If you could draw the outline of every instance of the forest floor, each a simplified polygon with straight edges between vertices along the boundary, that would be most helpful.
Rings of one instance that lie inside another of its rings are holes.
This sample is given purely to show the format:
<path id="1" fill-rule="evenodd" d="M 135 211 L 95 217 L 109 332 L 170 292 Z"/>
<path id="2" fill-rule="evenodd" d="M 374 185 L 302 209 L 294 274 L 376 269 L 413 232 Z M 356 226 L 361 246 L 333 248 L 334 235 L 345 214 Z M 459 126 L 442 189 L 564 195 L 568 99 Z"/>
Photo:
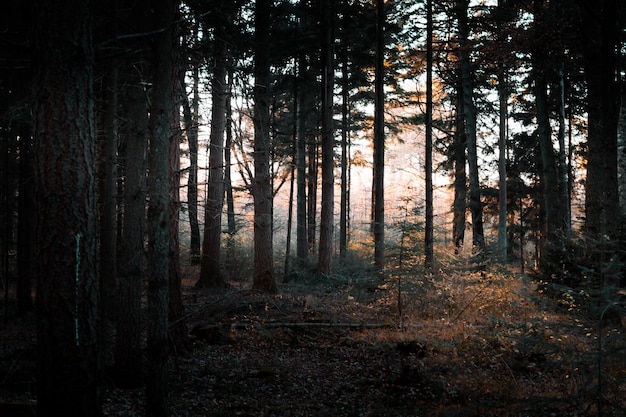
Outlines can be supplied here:
<path id="1" fill-rule="evenodd" d="M 548 296 L 524 275 L 494 270 L 473 271 L 460 268 L 453 272 L 439 272 L 436 277 L 406 274 L 391 276 L 383 284 L 350 272 L 319 278 L 308 277 L 281 284 L 277 296 L 254 291 L 241 282 L 232 282 L 229 289 L 219 293 L 193 291 L 193 280 L 183 280 L 189 337 L 188 346 L 173 353 L 170 371 L 172 416 L 593 416 L 626 416 L 626 340 L 620 320 L 594 320 L 585 305 L 585 292 L 564 291 L 557 296 Z M 35 340 L 33 316 L 9 319 L 0 331 L 0 403 L 33 404 Z M 125 390 L 107 386 L 103 403 L 104 416 L 143 416 L 143 390 Z"/>

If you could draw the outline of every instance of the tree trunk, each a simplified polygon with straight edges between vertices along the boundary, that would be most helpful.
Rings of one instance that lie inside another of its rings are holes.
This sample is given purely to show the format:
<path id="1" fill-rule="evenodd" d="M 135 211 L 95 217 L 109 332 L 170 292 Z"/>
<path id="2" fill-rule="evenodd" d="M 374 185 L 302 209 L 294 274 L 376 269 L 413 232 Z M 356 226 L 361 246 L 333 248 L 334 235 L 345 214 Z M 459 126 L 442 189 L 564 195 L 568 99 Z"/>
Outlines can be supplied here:
<path id="1" fill-rule="evenodd" d="M 329 275 L 332 271 L 332 264 L 334 229 L 334 142 L 333 119 L 333 101 L 334 71 L 332 36 L 333 28 L 332 24 L 334 0 L 324 0 L 320 3 L 322 15 L 322 55 L 321 59 L 322 77 L 322 100 L 321 104 L 322 122 L 321 140 L 322 144 L 322 192 L 320 222 L 320 236 L 318 258 L 318 270 L 320 274 Z"/>
<path id="2" fill-rule="evenodd" d="M 188 96 L 182 97 L 183 111 L 186 132 L 189 148 L 189 169 L 187 187 L 187 195 L 188 211 L 190 226 L 190 259 L 192 264 L 196 264 L 200 262 L 200 235 L 198 219 L 198 155 L 199 91 L 199 69 L 197 63 L 193 69 L 193 83 L 191 101 Z M 184 87 L 182 93 L 185 94 Z"/>
<path id="3" fill-rule="evenodd" d="M 432 159 L 433 145 L 433 100 L 432 83 L 433 49 L 433 31 L 432 0 L 427 0 L 426 5 L 427 22 L 426 69 L 426 105 L 425 160 L 425 243 L 424 247 L 425 253 L 425 269 L 432 270 L 434 266 L 434 228 L 433 197 L 433 163 Z"/>
<path id="4" fill-rule="evenodd" d="M 455 248 L 455 253 L 458 254 L 463 246 L 466 223 L 467 195 L 466 154 L 466 140 L 465 123 L 461 83 L 459 80 L 457 91 L 457 102 L 455 120 L 455 128 L 453 148 L 452 148 L 454 163 L 454 190 L 453 213 L 453 240 Z"/>
<path id="5" fill-rule="evenodd" d="M 296 99 L 298 103 L 296 115 L 297 131 L 296 146 L 296 176 L 297 180 L 296 205 L 296 248 L 297 258 L 301 260 L 306 260 L 309 251 L 307 231 L 307 204 L 306 187 L 307 183 L 306 172 L 306 114 L 305 103 L 307 103 L 306 96 L 306 90 L 301 86 L 306 85 L 307 62 L 304 57 L 300 55 L 298 64 L 297 91 L 297 95 Z"/>
<path id="6" fill-rule="evenodd" d="M 147 101 L 144 88 L 147 79 L 142 76 L 143 65 L 137 63 L 133 69 L 129 65 L 125 70 L 127 75 L 123 109 L 127 122 L 121 132 L 126 145 L 121 160 L 122 170 L 124 174 L 123 202 L 124 212 L 119 247 L 118 267 L 117 332 L 115 346 L 115 370 L 116 384 L 122 387 L 139 387 L 143 383 L 141 362 L 142 352 L 141 334 L 143 329 L 141 317 L 141 302 L 145 263 L 144 232 L 146 213 L 146 151 L 148 140 L 148 114 Z"/>
<path id="7" fill-rule="evenodd" d="M 504 68 L 500 68 L 498 75 L 499 120 L 499 140 L 498 144 L 499 150 L 498 166 L 499 178 L 499 195 L 498 204 L 499 208 L 498 231 L 498 256 L 501 263 L 506 265 L 508 256 L 507 227 L 507 138 L 508 103 L 507 86 L 507 82 Z"/>
<path id="8" fill-rule="evenodd" d="M 169 259 L 170 241 L 170 195 L 169 142 L 172 138 L 171 123 L 173 101 L 173 33 L 172 28 L 174 5 L 173 0 L 164 0 L 154 4 L 154 27 L 158 32 L 154 37 L 153 53 L 155 73 L 153 79 L 152 102 L 150 122 L 150 134 L 148 190 L 149 199 L 148 216 L 149 235 L 148 240 L 149 271 L 147 296 L 148 302 L 147 360 L 146 379 L 146 415 L 152 417 L 169 417 L 169 393 L 167 369 L 168 353 Z"/>
<path id="9" fill-rule="evenodd" d="M 271 146 L 269 134 L 270 128 L 269 102 L 271 97 L 270 92 L 270 83 L 269 38 L 270 22 L 269 17 L 272 0 L 256 0 L 255 7 L 255 15 L 256 19 L 254 41 L 255 60 L 254 69 L 254 173 L 253 186 L 254 208 L 254 265 L 253 288 L 273 293 L 277 291 L 274 269 L 273 256 L 273 230 L 272 213 L 273 197 L 270 174 L 270 154 Z"/>
<path id="10" fill-rule="evenodd" d="M 594 243 L 592 256 L 595 262 L 608 262 L 607 254 L 617 249 L 617 241 L 619 229 L 619 215 L 617 165 L 617 130 L 619 115 L 619 90 L 615 78 L 617 63 L 616 51 L 618 45 L 617 0 L 602 0 L 592 10 L 593 15 L 586 19 L 583 26 L 583 59 L 588 92 L 587 104 L 588 112 L 588 151 L 585 202 L 586 221 L 585 228 L 588 238 Z M 606 276 L 602 283 L 615 284 L 619 282 L 619 278 L 615 276 Z M 603 265 L 596 265 L 600 270 Z"/>
<path id="11" fill-rule="evenodd" d="M 376 5 L 376 63 L 375 86 L 374 142 L 373 147 L 373 213 L 374 261 L 375 268 L 381 273 L 384 268 L 385 259 L 384 236 L 384 230 L 385 226 L 384 221 L 385 214 L 384 201 L 384 164 L 385 136 L 384 107 L 385 102 L 384 85 L 385 72 L 384 67 L 384 57 L 385 41 L 384 37 L 385 13 L 385 5 L 383 0 L 377 0 Z"/>
<path id="12" fill-rule="evenodd" d="M 342 83 L 341 87 L 342 97 L 342 122 L 341 145 L 341 179 L 340 212 L 339 250 L 341 259 L 345 259 L 347 251 L 348 237 L 349 211 L 349 195 L 350 191 L 348 179 L 349 161 L 350 120 L 349 115 L 350 106 L 349 99 L 349 79 L 350 75 L 348 57 L 348 45 L 347 34 L 344 34 L 343 43 L 341 51 L 342 73 Z M 346 15 L 345 20 L 350 19 Z"/>
<path id="13" fill-rule="evenodd" d="M 102 96 L 103 105 L 102 116 L 102 133 L 99 138 L 98 181 L 99 194 L 98 196 L 100 224 L 100 257 L 103 261 L 100 265 L 101 301 L 101 313 L 104 318 L 112 318 L 114 310 L 114 293 L 117 277 L 117 262 L 116 209 L 115 198 L 116 200 L 117 152 L 118 133 L 117 128 L 117 109 L 118 69 L 113 67 L 108 69 L 103 79 Z"/>
<path id="14" fill-rule="evenodd" d="M 232 108 L 230 98 L 232 95 L 232 80 L 233 76 L 232 71 L 229 71 L 228 78 L 228 96 L 226 102 L 226 140 L 224 148 L 224 165 L 225 169 L 224 178 L 225 193 L 227 210 L 227 229 L 229 236 L 233 236 L 236 233 L 237 229 L 235 218 L 235 212 L 231 170 L 231 156 L 232 138 L 233 134 L 232 129 Z"/>
<path id="15" fill-rule="evenodd" d="M 97 210 L 94 173 L 95 159 L 95 125 L 94 114 L 90 1 L 68 1 L 57 2 L 39 1 L 34 9 L 35 82 L 34 118 L 37 215 L 36 275 L 38 279 L 36 303 L 37 309 L 38 373 L 37 380 L 37 416 L 98 416 L 101 410 L 100 383 L 101 363 L 99 333 L 99 292 L 97 250 Z"/>
<path id="16" fill-rule="evenodd" d="M 34 309 L 32 294 L 33 273 L 35 260 L 34 249 L 36 242 L 36 222 L 32 220 L 36 218 L 36 198 L 33 186 L 34 181 L 33 148 L 33 138 L 30 126 L 21 126 L 19 149 L 20 160 L 19 165 L 18 224 L 17 263 L 18 272 L 16 290 L 16 298 L 18 314 L 22 315 Z"/>
<path id="17" fill-rule="evenodd" d="M 227 52 L 225 38 L 226 31 L 223 25 L 217 23 L 215 28 L 213 53 L 214 59 L 213 77 L 211 83 L 212 103 L 209 161 L 209 177 L 205 217 L 204 238 L 202 252 L 200 276 L 196 286 L 201 287 L 212 287 L 217 288 L 225 286 L 225 281 L 220 269 L 221 251 L 222 214 L 224 198 L 224 136 L 226 124 L 226 102 L 227 98 L 226 77 L 226 56 Z"/>
<path id="18" fill-rule="evenodd" d="M 169 333 L 170 343 L 177 352 L 185 349 L 187 341 L 187 327 L 184 318 L 184 307 L 182 297 L 182 282 L 180 262 L 180 243 L 179 239 L 180 233 L 179 227 L 180 213 L 180 163 L 181 123 L 179 106 L 172 106 L 171 123 L 172 136 L 169 145 L 169 171 L 170 185 L 169 189 L 170 195 L 170 227 L 169 250 L 169 296 L 168 319 L 170 323 L 177 323 L 173 326 L 169 326 Z"/>
<path id="19" fill-rule="evenodd" d="M 468 44 L 469 32 L 467 12 L 469 5 L 469 0 L 457 0 L 456 4 L 456 8 L 459 30 L 459 50 L 463 102 L 465 121 L 465 128 L 469 167 L 469 207 L 472 217 L 473 247 L 479 251 L 484 249 L 485 245 L 483 228 L 482 207 L 480 185 L 479 180 L 476 123 L 476 111 L 473 98 L 473 78 L 469 53 L 469 46 Z"/>

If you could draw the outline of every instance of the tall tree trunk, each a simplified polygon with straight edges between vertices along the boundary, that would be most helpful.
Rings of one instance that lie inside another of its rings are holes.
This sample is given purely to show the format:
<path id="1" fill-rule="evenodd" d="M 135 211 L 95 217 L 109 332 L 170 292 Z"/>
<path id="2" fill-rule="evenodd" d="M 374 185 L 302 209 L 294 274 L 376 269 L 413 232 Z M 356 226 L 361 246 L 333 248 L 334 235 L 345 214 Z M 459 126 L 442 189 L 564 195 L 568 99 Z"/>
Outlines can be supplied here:
<path id="1" fill-rule="evenodd" d="M 229 70 L 228 79 L 228 94 L 226 102 L 226 140 L 224 148 L 224 166 L 225 170 L 224 177 L 225 194 L 227 210 L 227 229 L 229 236 L 233 236 L 237 230 L 235 218 L 235 212 L 231 168 L 231 151 L 233 135 L 232 128 L 232 108 L 230 99 L 232 95 L 232 79 L 233 77 L 232 70 Z"/>
<path id="2" fill-rule="evenodd" d="M 597 244 L 592 255 L 596 262 L 608 261 L 606 254 L 615 251 L 619 228 L 619 215 L 617 165 L 617 130 L 619 115 L 619 91 L 615 76 L 617 66 L 618 26 L 617 21 L 618 15 L 617 0 L 604 0 L 597 3 L 593 9 L 584 7 L 585 12 L 593 15 L 582 24 L 583 36 L 583 59 L 588 92 L 587 102 L 588 114 L 588 151 L 585 205 L 586 218 L 585 229 L 590 240 Z M 616 276 L 607 276 L 603 280 L 608 284 L 615 284 L 619 281 Z"/>
<path id="3" fill-rule="evenodd" d="M 570 179 L 570 173 L 568 159 L 567 155 L 568 151 L 565 144 L 566 131 L 566 127 L 568 123 L 566 115 L 565 84 L 565 74 L 564 63 L 561 62 L 558 74 L 559 78 L 558 89 L 559 97 L 558 108 L 558 140 L 559 144 L 558 159 L 558 170 L 560 194 L 560 200 L 559 205 L 563 214 L 562 226 L 565 238 L 569 239 L 571 235 L 571 200 L 569 187 Z"/>
<path id="4" fill-rule="evenodd" d="M 617 140 L 618 140 L 617 158 L 618 164 L 618 183 L 619 191 L 620 213 L 620 217 L 624 223 L 626 220 L 626 82 L 623 80 L 620 87 L 620 109 Z M 622 226 L 623 233 L 626 233 L 625 226 Z"/>
<path id="5" fill-rule="evenodd" d="M 333 118 L 333 98 L 334 76 L 333 48 L 332 41 L 334 0 L 324 0 L 320 3 L 322 15 L 322 55 L 321 59 L 322 77 L 322 99 L 321 103 L 322 119 L 321 141 L 322 145 L 322 190 L 320 221 L 320 236 L 318 258 L 318 272 L 328 276 L 332 271 L 332 263 L 334 231 L 334 141 Z"/>
<path id="6" fill-rule="evenodd" d="M 148 140 L 148 115 L 147 100 L 144 89 L 147 79 L 142 75 L 145 65 L 138 63 L 132 69 L 129 65 L 124 71 L 127 75 L 125 93 L 123 97 L 123 112 L 127 121 L 121 132 L 125 146 L 121 160 L 121 167 L 124 174 L 123 202 L 124 214 L 122 218 L 118 260 L 118 287 L 116 335 L 115 346 L 115 368 L 116 384 L 122 387 L 139 387 L 143 383 L 141 362 L 142 354 L 142 334 L 141 303 L 145 263 L 144 231 L 146 214 L 146 151 Z"/>
<path id="7" fill-rule="evenodd" d="M 95 161 L 95 122 L 94 118 L 91 19 L 91 5 L 89 1 L 66 1 L 57 2 L 37 1 L 34 10 L 35 81 L 34 117 L 37 217 L 36 275 L 38 279 L 36 302 L 37 316 L 38 373 L 37 380 L 37 416 L 98 416 L 101 410 L 100 378 L 101 366 L 99 331 L 99 292 L 97 246 L 97 210 L 94 173 Z"/>
<path id="8" fill-rule="evenodd" d="M 196 286 L 201 287 L 225 287 L 225 281 L 220 269 L 221 255 L 222 214 L 224 198 L 224 136 L 226 124 L 226 103 L 227 97 L 226 74 L 226 56 L 227 52 L 225 38 L 226 31 L 223 25 L 218 23 L 215 28 L 213 47 L 214 63 L 213 76 L 211 84 L 212 98 L 212 104 L 209 161 L 209 175 L 207 199 L 205 214 L 204 238 L 202 252 L 200 276 Z"/>
<path id="9" fill-rule="evenodd" d="M 179 234 L 180 208 L 181 204 L 179 191 L 180 187 L 180 163 L 181 123 L 179 106 L 172 106 L 171 125 L 172 136 L 169 143 L 169 171 L 170 185 L 169 189 L 170 195 L 170 228 L 169 251 L 169 305 L 168 309 L 169 331 L 169 336 L 171 344 L 176 351 L 185 349 L 187 341 L 187 328 L 184 319 L 184 307 L 182 297 L 182 282 L 180 262 L 180 247 Z"/>
<path id="10" fill-rule="evenodd" d="M 498 144 L 499 150 L 498 166 L 499 178 L 499 195 L 498 204 L 499 208 L 498 231 L 498 254 L 499 260 L 502 264 L 506 264 L 508 256 L 507 225 L 507 148 L 508 106 L 507 83 L 504 67 L 502 63 L 498 75 L 499 122 L 499 140 Z"/>
<path id="11" fill-rule="evenodd" d="M 467 193 L 466 158 L 466 137 L 463 98 L 461 83 L 459 80 L 457 91 L 454 140 L 452 149 L 454 162 L 454 190 L 453 213 L 453 240 L 455 248 L 455 253 L 458 254 L 463 246 L 466 225 Z"/>
<path id="12" fill-rule="evenodd" d="M 564 217 L 560 205 L 559 180 L 556 155 L 553 147 L 548 94 L 547 67 L 548 58 L 543 42 L 540 37 L 534 46 L 532 56 L 537 125 L 537 132 L 541 155 L 541 170 L 543 196 L 542 201 L 542 209 L 544 216 L 542 228 L 543 234 L 541 241 L 541 263 L 546 272 L 551 272 L 561 261 L 561 249 L 564 227 Z M 543 1 L 538 1 L 534 3 L 535 24 L 539 31 L 547 26 Z"/>
<path id="13" fill-rule="evenodd" d="M 297 180 L 296 205 L 296 250 L 297 258 L 301 260 L 306 260 L 309 251 L 307 229 L 307 204 L 306 187 L 307 183 L 306 172 L 306 111 L 305 107 L 306 99 L 306 90 L 300 86 L 306 85 L 307 62 L 304 56 L 300 56 L 298 62 L 298 69 L 296 102 L 298 102 L 296 116 L 297 129 L 296 146 L 296 176 Z"/>
<path id="14" fill-rule="evenodd" d="M 273 197 L 270 174 L 270 118 L 269 109 L 271 76 L 270 71 L 269 51 L 270 9 L 272 5 L 272 0 L 256 0 L 255 7 L 255 21 L 254 50 L 255 54 L 254 73 L 254 175 L 253 184 L 254 210 L 254 261 L 253 288 L 273 293 L 277 291 L 273 259 L 273 226 L 272 215 Z"/>
<path id="15" fill-rule="evenodd" d="M 473 96 L 473 77 L 468 45 L 469 31 L 467 11 L 469 6 L 469 0 L 456 0 L 456 8 L 459 30 L 459 49 L 462 90 L 465 124 L 467 151 L 469 166 L 469 207 L 472 217 L 473 247 L 479 250 L 483 250 L 485 246 L 483 226 L 483 221 L 481 195 L 479 176 L 476 124 L 476 111 Z"/>
<path id="16" fill-rule="evenodd" d="M 384 28 L 386 19 L 385 14 L 385 5 L 383 0 L 377 0 L 376 5 L 376 63 L 375 86 L 374 142 L 373 151 L 373 217 L 374 253 L 374 265 L 379 272 L 383 272 L 385 259 L 384 236 L 384 218 L 385 214 L 384 203 L 384 160 L 385 140 L 384 103 L 385 105 L 384 84 L 385 73 L 384 66 L 385 33 Z"/>
<path id="17" fill-rule="evenodd" d="M 350 118 L 349 112 L 350 108 L 349 97 L 349 79 L 350 75 L 348 57 L 348 50 L 347 35 L 344 34 L 344 43 L 341 50 L 342 72 L 342 83 L 341 87 L 342 95 L 342 125 L 341 148 L 341 185 L 340 208 L 340 230 L 339 243 L 340 258 L 344 260 L 347 252 L 348 239 L 349 211 L 349 201 L 350 185 L 348 180 L 349 162 Z"/>
<path id="18" fill-rule="evenodd" d="M 36 198 L 33 186 L 34 181 L 33 146 L 33 138 L 30 126 L 22 125 L 20 134 L 19 151 L 20 158 L 19 165 L 18 223 L 17 262 L 18 274 L 16 288 L 16 298 L 18 314 L 22 315 L 34 309 L 32 294 L 34 264 L 35 262 L 34 249 L 36 242 L 36 225 L 33 220 L 36 216 Z"/>
<path id="19" fill-rule="evenodd" d="M 170 192 L 169 143 L 172 139 L 171 122 L 173 99 L 173 80 L 175 75 L 173 65 L 173 26 L 174 0 L 165 0 L 154 4 L 154 28 L 158 31 L 154 38 L 153 53 L 155 73 L 153 79 L 152 102 L 150 122 L 150 145 L 148 159 L 149 166 L 148 187 L 149 202 L 148 211 L 148 225 L 149 229 L 148 246 L 149 269 L 147 298 L 148 302 L 147 360 L 146 379 L 146 415 L 152 417 L 169 417 L 169 391 L 167 370 L 168 356 L 168 330 L 170 223 Z"/>
<path id="20" fill-rule="evenodd" d="M 116 221 L 117 217 L 115 200 L 116 194 L 117 135 L 117 113 L 118 69 L 113 67 L 108 69 L 103 81 L 102 94 L 103 103 L 102 120 L 103 129 L 99 139 L 98 177 L 98 194 L 100 225 L 100 257 L 103 261 L 100 265 L 101 301 L 101 315 L 106 318 L 112 318 L 114 310 L 114 293 L 117 277 L 117 264 L 116 260 L 117 250 Z"/>
<path id="21" fill-rule="evenodd" d="M 426 78 L 426 105 L 425 160 L 425 243 L 424 247 L 425 253 L 425 268 L 431 270 L 434 268 L 434 224 L 433 201 L 433 163 L 432 159 L 433 145 L 433 97 L 432 86 L 433 46 L 433 31 L 432 0 L 427 0 L 426 5 L 427 23 Z"/>
<path id="22" fill-rule="evenodd" d="M 200 262 L 200 235 L 198 219 L 198 158 L 199 104 L 199 71 L 198 64 L 194 64 L 192 72 L 193 83 L 191 100 L 187 97 L 183 97 L 182 100 L 186 134 L 189 147 L 189 170 L 187 188 L 187 195 L 188 211 L 190 226 L 190 259 L 192 264 L 196 264 Z M 182 87 L 182 93 L 185 94 L 185 89 Z M 181 81 L 184 87 L 184 80 Z"/>

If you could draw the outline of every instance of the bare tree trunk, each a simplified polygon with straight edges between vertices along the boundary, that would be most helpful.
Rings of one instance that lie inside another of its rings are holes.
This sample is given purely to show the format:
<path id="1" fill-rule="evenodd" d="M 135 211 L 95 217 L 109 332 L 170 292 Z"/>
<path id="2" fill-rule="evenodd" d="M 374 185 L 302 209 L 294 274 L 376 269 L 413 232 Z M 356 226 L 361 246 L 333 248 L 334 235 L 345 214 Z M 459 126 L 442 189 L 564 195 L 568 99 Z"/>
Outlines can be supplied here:
<path id="1" fill-rule="evenodd" d="M 385 75 L 384 66 L 384 54 L 385 42 L 384 38 L 385 12 L 385 5 L 383 0 L 377 0 L 376 5 L 376 57 L 374 135 L 373 154 L 373 211 L 374 263 L 375 267 L 379 272 L 383 271 L 385 262 L 384 231 L 385 226 L 384 221 L 385 212 L 384 203 L 384 149 L 385 151 L 384 110 L 385 99 L 384 90 L 384 79 Z"/>
<path id="2" fill-rule="evenodd" d="M 198 219 L 198 133 L 199 129 L 198 125 L 199 121 L 199 69 L 197 63 L 192 70 L 193 77 L 192 96 L 190 101 L 188 97 L 182 98 L 185 127 L 189 148 L 189 158 L 190 162 L 187 187 L 187 195 L 188 211 L 190 226 L 190 259 L 192 264 L 197 264 L 200 260 L 200 235 Z M 183 79 L 182 95 L 185 95 L 184 83 Z"/>
<path id="3" fill-rule="evenodd" d="M 459 30 L 460 63 L 465 121 L 466 140 L 469 166 L 469 207 L 472 217 L 473 247 L 479 250 L 484 249 L 485 245 L 484 237 L 481 195 L 479 176 L 476 125 L 476 111 L 473 96 L 473 78 L 469 53 L 469 46 L 468 44 L 469 32 L 467 12 L 469 5 L 469 0 L 458 0 L 456 5 Z"/>
<path id="4" fill-rule="evenodd" d="M 455 120 L 455 128 L 453 148 L 452 148 L 454 163 L 454 191 L 453 214 L 453 240 L 455 248 L 455 253 L 459 253 L 463 245 L 466 225 L 467 193 L 466 158 L 466 140 L 465 123 L 461 83 L 459 80 L 457 91 L 457 102 Z"/>
<path id="5" fill-rule="evenodd" d="M 332 36 L 333 27 L 332 23 L 334 4 L 334 0 L 323 0 L 320 4 L 322 8 L 322 57 L 321 61 L 322 75 L 322 168 L 322 194 L 320 220 L 320 236 L 318 258 L 318 271 L 322 274 L 329 275 L 332 271 L 332 263 L 334 231 L 334 143 L 333 120 L 333 101 L 334 71 Z"/>
<path id="6" fill-rule="evenodd" d="M 169 143 L 172 138 L 171 123 L 173 101 L 173 32 L 172 28 L 174 5 L 173 0 L 164 0 L 154 4 L 154 26 L 158 32 L 154 38 L 154 69 L 152 104 L 150 115 L 150 134 L 148 192 L 149 197 L 148 218 L 149 231 L 148 246 L 149 269 L 147 298 L 148 302 L 147 360 L 146 379 L 146 415 L 152 417 L 169 417 L 169 388 L 167 371 L 168 349 L 169 263 L 170 239 L 170 194 Z"/>
<path id="7" fill-rule="evenodd" d="M 348 179 L 349 162 L 348 145 L 350 139 L 349 98 L 349 71 L 347 34 L 344 34 L 344 43 L 341 48 L 342 74 L 342 125 L 341 148 L 341 185 L 340 208 L 340 217 L 339 250 L 341 259 L 345 258 L 347 251 L 348 238 L 349 198 L 350 189 Z"/>
<path id="8" fill-rule="evenodd" d="M 228 79 L 228 94 L 226 102 L 226 142 L 224 148 L 224 162 L 225 170 L 224 179 L 227 213 L 227 228 L 229 236 L 233 236 L 237 230 L 235 218 L 234 198 L 231 175 L 231 164 L 232 130 L 232 109 L 230 100 L 232 93 L 232 71 L 229 70 Z"/>
<path id="9" fill-rule="evenodd" d="M 36 302 L 37 320 L 38 373 L 37 378 L 37 416 L 98 416 L 101 411 L 101 395 L 100 380 L 101 368 L 99 318 L 99 291 L 97 245 L 97 213 L 95 173 L 95 122 L 94 118 L 91 22 L 91 2 L 66 0 L 57 2 L 37 1 L 32 10 L 35 14 L 33 30 L 35 66 L 34 92 L 35 178 L 37 205 L 36 275 L 38 279 Z"/>
<path id="10" fill-rule="evenodd" d="M 507 83 L 504 68 L 501 68 L 498 75 L 499 119 L 499 156 L 498 160 L 499 182 L 499 197 L 498 244 L 499 260 L 502 264 L 506 264 L 508 255 L 507 228 L 507 138 L 508 103 L 507 88 Z"/>
<path id="11" fill-rule="evenodd" d="M 298 102 L 296 116 L 297 129 L 296 146 L 296 171 L 297 185 L 296 208 L 296 247 L 297 258 L 301 260 L 306 260 L 309 251 L 307 231 L 307 204 L 306 187 L 307 183 L 306 172 L 306 113 L 305 104 L 307 101 L 305 97 L 306 91 L 302 86 L 305 82 L 305 77 L 307 64 L 305 57 L 299 56 L 298 69 L 296 102 Z"/>
<path id="12" fill-rule="evenodd" d="M 142 354 L 142 346 L 141 335 L 143 328 L 141 316 L 141 302 L 145 263 L 144 231 L 146 214 L 146 151 L 148 140 L 148 112 L 146 95 L 143 87 L 147 80 L 142 73 L 145 66 L 140 63 L 133 68 L 125 68 L 126 78 L 123 100 L 123 113 L 127 121 L 121 131 L 125 145 L 121 161 L 124 178 L 123 200 L 124 214 L 122 218 L 118 260 L 119 265 L 116 333 L 115 348 L 115 370 L 116 384 L 123 387 L 139 387 L 143 383 L 141 362 Z"/>
<path id="13" fill-rule="evenodd" d="M 200 277 L 196 285 L 200 287 L 225 287 L 225 281 L 220 269 L 221 253 L 222 214 L 224 199 L 224 136 L 226 125 L 226 103 L 227 99 L 226 72 L 226 56 L 227 52 L 225 38 L 225 28 L 217 22 L 215 29 L 215 37 L 213 49 L 214 59 L 213 77 L 211 85 L 212 95 L 212 105 L 209 162 L 209 177 L 207 199 L 205 214 L 204 238 L 202 251 Z"/>
<path id="14" fill-rule="evenodd" d="M 255 7 L 255 35 L 254 46 L 255 54 L 254 77 L 255 81 L 254 90 L 254 173 L 253 186 L 254 208 L 254 265 L 253 288 L 273 293 L 277 291 L 274 268 L 273 255 L 273 226 L 272 215 L 273 197 L 270 174 L 270 152 L 271 146 L 269 133 L 270 129 L 269 123 L 270 119 L 269 108 L 271 79 L 270 74 L 269 49 L 268 51 L 270 23 L 269 17 L 272 0 L 256 0 Z"/>
<path id="15" fill-rule="evenodd" d="M 433 31 L 432 0 L 427 0 L 426 4 L 427 24 L 426 79 L 426 105 L 425 160 L 425 241 L 424 249 L 425 251 L 425 269 L 433 270 L 434 265 L 434 221 L 433 198 L 433 163 L 432 159 L 433 145 L 433 97 L 432 86 L 433 46 Z"/>
<path id="16" fill-rule="evenodd" d="M 30 126 L 23 125 L 20 132 L 19 153 L 20 157 L 19 164 L 18 224 L 17 262 L 18 274 L 16 288 L 16 297 L 18 314 L 22 315 L 34 309 L 32 294 L 32 288 L 34 277 L 34 265 L 35 261 L 34 250 L 36 242 L 36 225 L 33 220 L 36 216 L 36 201 L 35 190 L 33 186 L 34 181 L 33 148 L 33 138 Z"/>

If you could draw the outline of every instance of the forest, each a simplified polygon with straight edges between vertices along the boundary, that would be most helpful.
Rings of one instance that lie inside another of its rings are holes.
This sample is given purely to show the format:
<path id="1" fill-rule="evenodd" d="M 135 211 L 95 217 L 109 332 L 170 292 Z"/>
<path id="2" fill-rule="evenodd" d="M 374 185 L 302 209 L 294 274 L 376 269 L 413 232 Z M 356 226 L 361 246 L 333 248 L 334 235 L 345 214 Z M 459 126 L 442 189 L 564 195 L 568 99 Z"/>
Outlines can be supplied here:
<path id="1" fill-rule="evenodd" d="M 4 0 L 0 17 L 0 416 L 23 416 L 626 416 L 626 97 L 626 2 L 618 0 L 131 0 Z"/>

